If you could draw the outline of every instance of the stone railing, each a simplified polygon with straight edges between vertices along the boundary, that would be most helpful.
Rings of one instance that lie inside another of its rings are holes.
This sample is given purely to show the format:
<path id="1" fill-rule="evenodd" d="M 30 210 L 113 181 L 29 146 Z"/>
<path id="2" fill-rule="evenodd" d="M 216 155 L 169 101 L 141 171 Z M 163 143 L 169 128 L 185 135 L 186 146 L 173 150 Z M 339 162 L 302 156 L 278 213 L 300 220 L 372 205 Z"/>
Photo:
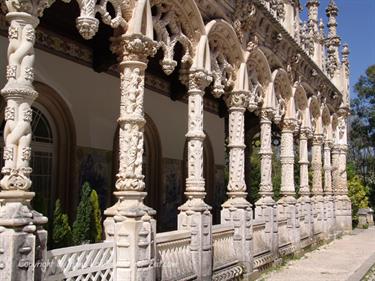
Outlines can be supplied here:
<path id="1" fill-rule="evenodd" d="M 302 249 L 308 246 L 313 242 L 312 240 L 311 233 L 312 229 L 311 214 L 308 209 L 306 205 L 301 205 L 300 208 L 299 215 L 300 235 L 300 246 Z"/>
<path id="2" fill-rule="evenodd" d="M 279 241 L 278 239 L 279 255 L 282 257 L 290 254 L 293 253 L 294 249 L 291 238 L 293 234 L 291 232 L 292 228 L 289 227 L 288 223 L 288 219 L 284 217 L 285 218 L 279 218 L 278 223 L 278 233 Z"/>
<path id="3" fill-rule="evenodd" d="M 197 277 L 194 270 L 192 262 L 192 258 L 190 249 L 191 239 L 190 231 L 182 230 L 174 231 L 162 233 L 158 233 L 156 236 L 157 259 L 158 263 L 157 272 L 157 280 L 192 280 Z"/>
<path id="4" fill-rule="evenodd" d="M 113 242 L 102 242 L 104 243 L 91 244 L 52 250 L 47 253 L 46 269 L 44 277 L 44 281 L 79 280 L 113 280 L 113 275 L 115 256 L 115 248 Z"/>
<path id="5" fill-rule="evenodd" d="M 270 247 L 270 237 L 267 237 L 266 228 L 266 223 L 261 220 L 255 220 L 253 223 L 253 251 L 254 265 L 254 269 L 258 269 L 261 270 L 269 264 L 274 260 Z"/>
<path id="6" fill-rule="evenodd" d="M 230 224 L 223 224 L 219 225 L 214 225 L 212 229 L 213 243 L 213 280 L 232 280 L 237 277 L 241 276 L 243 274 L 243 270 L 236 256 L 234 244 L 234 227 Z"/>

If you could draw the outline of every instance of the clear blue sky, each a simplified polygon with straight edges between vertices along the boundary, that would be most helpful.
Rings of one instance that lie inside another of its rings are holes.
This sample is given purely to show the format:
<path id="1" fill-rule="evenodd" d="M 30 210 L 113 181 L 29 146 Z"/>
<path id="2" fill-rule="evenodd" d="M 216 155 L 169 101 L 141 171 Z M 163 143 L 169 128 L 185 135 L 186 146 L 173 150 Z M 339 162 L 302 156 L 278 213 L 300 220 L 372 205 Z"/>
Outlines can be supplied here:
<path id="1" fill-rule="evenodd" d="M 352 88 L 358 80 L 359 76 L 364 73 L 368 66 L 375 64 L 375 0 L 335 0 L 339 9 L 338 24 L 338 33 L 341 37 L 342 43 L 348 43 L 350 48 L 351 82 Z M 325 10 L 328 5 L 329 0 L 320 0 L 321 6 L 320 4 L 319 18 L 323 18 L 325 24 L 326 26 L 327 20 Z M 306 0 L 301 0 L 301 5 L 304 5 L 304 10 L 306 10 L 305 6 Z"/>

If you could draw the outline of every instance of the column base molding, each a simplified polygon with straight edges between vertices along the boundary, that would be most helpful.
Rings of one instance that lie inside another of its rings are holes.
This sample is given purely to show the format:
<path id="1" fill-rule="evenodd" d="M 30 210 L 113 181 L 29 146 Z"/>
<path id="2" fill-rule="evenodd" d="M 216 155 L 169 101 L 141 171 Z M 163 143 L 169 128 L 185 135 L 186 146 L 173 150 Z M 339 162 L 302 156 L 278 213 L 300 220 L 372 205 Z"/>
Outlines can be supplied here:
<path id="1" fill-rule="evenodd" d="M 253 272 L 253 259 L 252 252 L 253 254 L 252 237 L 252 210 L 251 205 L 245 198 L 241 197 L 228 199 L 222 206 L 223 208 L 221 212 L 221 223 L 223 224 L 231 223 L 234 227 L 234 245 L 236 254 L 239 261 L 246 269 L 244 270 L 247 272 Z"/>
<path id="2" fill-rule="evenodd" d="M 180 212 L 178 216 L 178 230 L 191 230 L 191 244 L 190 248 L 192 255 L 192 260 L 194 269 L 197 275 L 197 280 L 212 280 L 212 271 L 213 267 L 212 256 L 212 216 L 210 212 L 211 207 L 204 202 L 201 198 L 189 198 L 186 203 L 179 207 Z"/>

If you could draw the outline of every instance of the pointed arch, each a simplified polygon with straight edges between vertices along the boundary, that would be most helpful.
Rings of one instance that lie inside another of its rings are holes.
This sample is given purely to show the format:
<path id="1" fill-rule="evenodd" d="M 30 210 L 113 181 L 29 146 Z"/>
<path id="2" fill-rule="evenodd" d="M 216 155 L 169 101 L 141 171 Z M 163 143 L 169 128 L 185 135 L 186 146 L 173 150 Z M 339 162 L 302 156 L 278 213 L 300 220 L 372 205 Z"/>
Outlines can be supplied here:
<path id="1" fill-rule="evenodd" d="M 232 26 L 225 21 L 220 19 L 221 20 L 213 20 L 208 23 L 205 28 L 209 43 L 211 62 L 211 69 L 214 80 L 213 83 L 213 94 L 215 97 L 219 97 L 227 91 L 230 91 L 237 87 L 242 87 L 247 79 L 246 74 L 248 73 L 242 69 L 247 67 L 241 64 L 244 62 L 243 50 L 242 52 L 241 44 Z"/>
<path id="2" fill-rule="evenodd" d="M 312 126 L 312 130 L 314 134 L 322 134 L 323 132 L 322 124 L 321 111 L 321 105 L 319 101 L 316 96 L 312 96 L 309 100 L 309 105 L 310 115 Z"/>
<path id="3" fill-rule="evenodd" d="M 297 120 L 298 120 L 303 128 L 311 128 L 311 123 L 309 114 L 308 101 L 306 93 L 304 88 L 300 83 L 296 83 L 293 88 L 293 98 L 295 103 L 296 113 Z"/>
<path id="4" fill-rule="evenodd" d="M 256 84 L 258 81 L 266 92 L 267 88 L 272 80 L 272 75 L 270 67 L 268 63 L 268 61 L 265 55 L 260 48 L 253 48 L 255 49 L 250 52 L 246 52 L 245 57 L 245 62 L 247 63 L 249 72 L 249 79 L 252 83 Z"/>
<path id="5" fill-rule="evenodd" d="M 205 35 L 205 28 L 202 17 L 198 8 L 193 0 L 180 1 L 174 0 L 151 0 L 151 8 L 150 12 L 152 16 L 152 20 L 154 35 L 154 40 L 158 42 L 158 46 L 163 52 L 163 57 L 160 63 L 165 73 L 169 75 L 173 72 L 178 64 L 181 63 L 181 68 L 182 72 L 189 70 L 194 63 L 193 60 L 197 56 L 196 52 L 199 51 L 199 46 L 201 42 L 201 37 Z M 181 61 L 176 61 L 175 54 L 175 48 L 178 42 L 182 47 L 183 52 Z"/>

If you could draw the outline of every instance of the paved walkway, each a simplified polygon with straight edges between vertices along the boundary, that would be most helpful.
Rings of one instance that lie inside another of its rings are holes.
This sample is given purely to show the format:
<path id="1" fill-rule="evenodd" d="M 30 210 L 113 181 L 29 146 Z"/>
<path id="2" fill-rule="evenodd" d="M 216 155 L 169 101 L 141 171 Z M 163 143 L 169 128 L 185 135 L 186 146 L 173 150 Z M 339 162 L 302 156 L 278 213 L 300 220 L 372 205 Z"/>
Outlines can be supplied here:
<path id="1" fill-rule="evenodd" d="M 258 280 L 271 281 L 359 281 L 363 276 L 375 262 L 375 226 L 366 230 L 355 230 L 352 235 L 347 235 L 340 239 L 335 240 L 329 244 L 323 246 L 316 250 L 306 254 L 301 258 L 297 260 L 292 260 L 280 269 L 261 276 Z"/>

